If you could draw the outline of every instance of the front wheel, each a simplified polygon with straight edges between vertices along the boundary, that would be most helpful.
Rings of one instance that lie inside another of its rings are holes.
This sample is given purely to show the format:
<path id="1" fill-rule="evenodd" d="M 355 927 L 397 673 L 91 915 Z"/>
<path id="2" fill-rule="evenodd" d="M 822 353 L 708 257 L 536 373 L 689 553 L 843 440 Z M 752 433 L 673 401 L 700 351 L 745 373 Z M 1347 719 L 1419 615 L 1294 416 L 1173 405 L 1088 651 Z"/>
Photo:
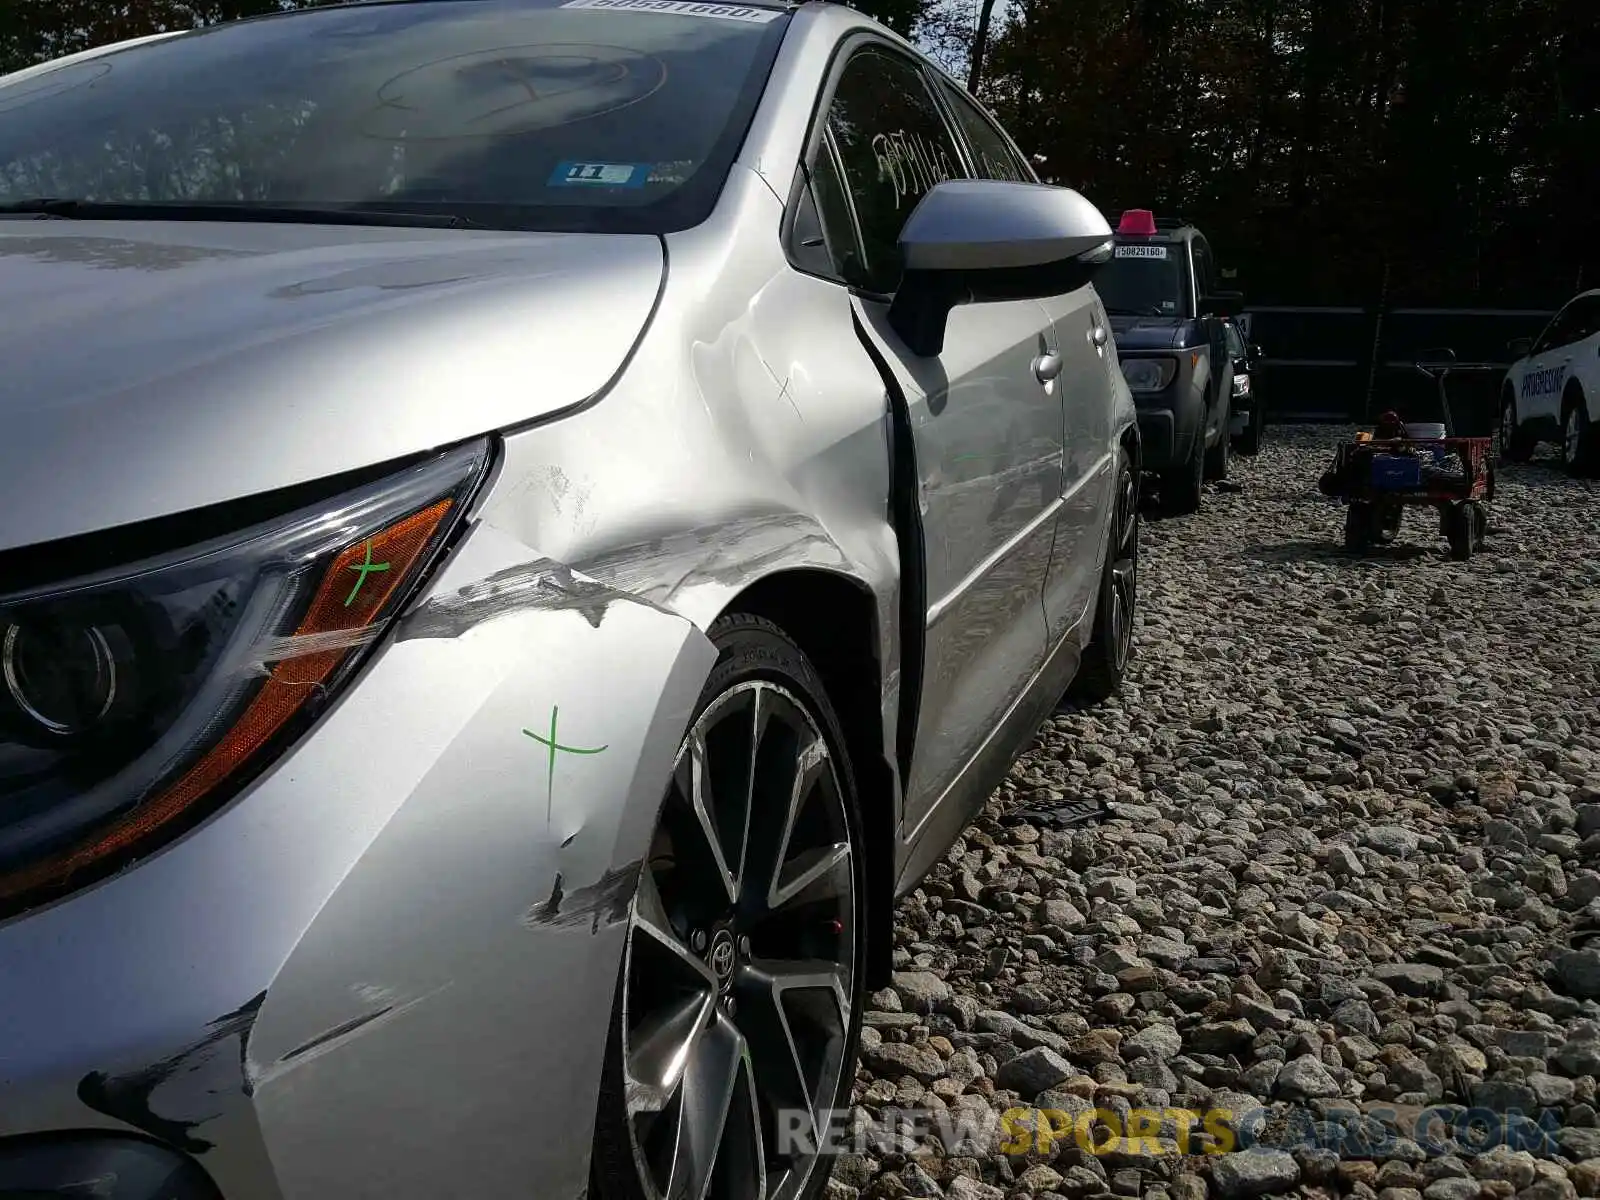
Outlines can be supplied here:
<path id="1" fill-rule="evenodd" d="M 1204 428 L 1203 423 L 1196 432 L 1190 456 L 1185 463 L 1161 473 L 1158 481 L 1162 511 L 1169 516 L 1182 516 L 1195 513 L 1201 508 L 1204 491 L 1206 453 L 1204 443 Z"/>
<path id="2" fill-rule="evenodd" d="M 677 759 L 633 901 L 597 1116 L 593 1191 L 605 1200 L 673 1200 L 685 1196 L 738 1200 L 805 1200 L 821 1193 L 829 1174 L 826 1135 L 829 1113 L 847 1103 L 856 1059 L 863 996 L 865 912 L 859 813 L 844 739 L 821 682 L 806 657 L 777 627 L 759 618 L 732 615 L 714 624 L 710 634 L 720 653 Z"/>
<path id="3" fill-rule="evenodd" d="M 1101 576 L 1093 632 L 1077 675 L 1069 691 L 1070 698 L 1088 703 L 1100 702 L 1119 693 L 1134 651 L 1134 628 L 1137 605 L 1140 519 L 1137 477 L 1125 454 L 1120 455 L 1107 558 Z"/>
<path id="4" fill-rule="evenodd" d="M 1567 472 L 1576 477 L 1585 477 L 1595 474 L 1600 467 L 1600 435 L 1589 420 L 1586 402 L 1580 394 L 1567 398 L 1563 418 L 1561 449 L 1561 462 Z"/>
<path id="5" fill-rule="evenodd" d="M 1237 452 L 1246 457 L 1254 457 L 1259 455 L 1264 435 L 1265 412 L 1259 395 L 1253 395 L 1250 416 L 1236 446 Z"/>

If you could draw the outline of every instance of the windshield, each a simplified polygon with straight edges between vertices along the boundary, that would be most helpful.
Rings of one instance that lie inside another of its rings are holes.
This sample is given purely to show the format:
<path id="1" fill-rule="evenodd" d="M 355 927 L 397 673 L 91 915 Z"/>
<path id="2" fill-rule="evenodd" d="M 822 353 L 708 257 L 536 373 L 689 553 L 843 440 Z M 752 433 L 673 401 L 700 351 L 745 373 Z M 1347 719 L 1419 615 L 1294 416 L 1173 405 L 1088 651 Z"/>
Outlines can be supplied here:
<path id="1" fill-rule="evenodd" d="M 116 52 L 0 85 L 0 205 L 41 197 L 120 203 L 171 203 L 352 208 L 458 216 L 487 227 L 661 233 L 696 224 L 710 213 L 753 113 L 788 17 L 779 10 L 680 0 L 419 0 L 315 10 L 228 25 Z"/>
<path id="2" fill-rule="evenodd" d="M 1188 317 L 1187 284 L 1183 266 L 1182 244 L 1154 242 L 1123 243 L 1117 242 L 1112 260 L 1103 267 L 1095 277 L 1095 287 L 1109 313 L 1116 315 L 1137 315 L 1167 317 Z"/>

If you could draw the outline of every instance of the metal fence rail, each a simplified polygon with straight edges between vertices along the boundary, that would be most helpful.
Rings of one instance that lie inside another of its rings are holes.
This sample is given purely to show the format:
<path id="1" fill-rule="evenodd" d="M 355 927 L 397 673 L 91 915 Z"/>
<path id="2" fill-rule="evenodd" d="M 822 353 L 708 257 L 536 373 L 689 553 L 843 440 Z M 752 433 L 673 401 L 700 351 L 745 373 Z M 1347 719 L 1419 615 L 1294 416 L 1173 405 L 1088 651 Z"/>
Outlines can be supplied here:
<path id="1" fill-rule="evenodd" d="M 1502 374 L 1511 361 L 1506 344 L 1513 338 L 1536 336 L 1554 315 L 1553 310 L 1421 308 L 1370 308 L 1335 306 L 1264 306 L 1249 308 L 1242 320 L 1250 339 L 1264 349 L 1258 368 L 1270 419 L 1275 422 L 1364 421 L 1387 409 L 1395 409 L 1416 420 L 1440 419 L 1435 389 L 1413 369 L 1419 353 L 1439 346 L 1452 349 L 1461 363 L 1476 367 L 1451 380 L 1452 409 L 1462 433 L 1487 433 L 1493 428 Z"/>

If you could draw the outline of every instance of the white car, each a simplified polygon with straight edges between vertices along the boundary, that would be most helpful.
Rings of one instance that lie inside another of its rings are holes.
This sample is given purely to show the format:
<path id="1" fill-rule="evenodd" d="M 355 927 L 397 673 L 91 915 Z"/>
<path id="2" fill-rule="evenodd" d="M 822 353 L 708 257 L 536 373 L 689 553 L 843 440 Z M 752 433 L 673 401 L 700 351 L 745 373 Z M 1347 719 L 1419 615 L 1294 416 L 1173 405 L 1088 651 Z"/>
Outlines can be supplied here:
<path id="1" fill-rule="evenodd" d="M 1510 461 L 1527 461 L 1541 441 L 1554 441 L 1559 445 L 1562 463 L 1571 474 L 1588 475 L 1600 474 L 1600 288 L 1576 296 L 1559 312 L 1536 340 L 1516 339 L 1510 344 L 1515 361 L 1508 371 L 1501 398 L 1501 452 Z"/>

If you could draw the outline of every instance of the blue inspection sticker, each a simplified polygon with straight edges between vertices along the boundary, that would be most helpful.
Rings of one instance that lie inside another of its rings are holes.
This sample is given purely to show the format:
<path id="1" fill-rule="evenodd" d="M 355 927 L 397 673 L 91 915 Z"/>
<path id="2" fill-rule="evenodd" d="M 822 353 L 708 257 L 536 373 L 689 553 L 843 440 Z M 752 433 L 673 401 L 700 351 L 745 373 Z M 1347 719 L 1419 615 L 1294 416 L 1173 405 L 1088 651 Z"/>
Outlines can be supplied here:
<path id="1" fill-rule="evenodd" d="M 561 162 L 549 178 L 548 186 L 555 187 L 575 186 L 641 188 L 645 185 L 651 174 L 652 164 L 588 162 Z"/>

